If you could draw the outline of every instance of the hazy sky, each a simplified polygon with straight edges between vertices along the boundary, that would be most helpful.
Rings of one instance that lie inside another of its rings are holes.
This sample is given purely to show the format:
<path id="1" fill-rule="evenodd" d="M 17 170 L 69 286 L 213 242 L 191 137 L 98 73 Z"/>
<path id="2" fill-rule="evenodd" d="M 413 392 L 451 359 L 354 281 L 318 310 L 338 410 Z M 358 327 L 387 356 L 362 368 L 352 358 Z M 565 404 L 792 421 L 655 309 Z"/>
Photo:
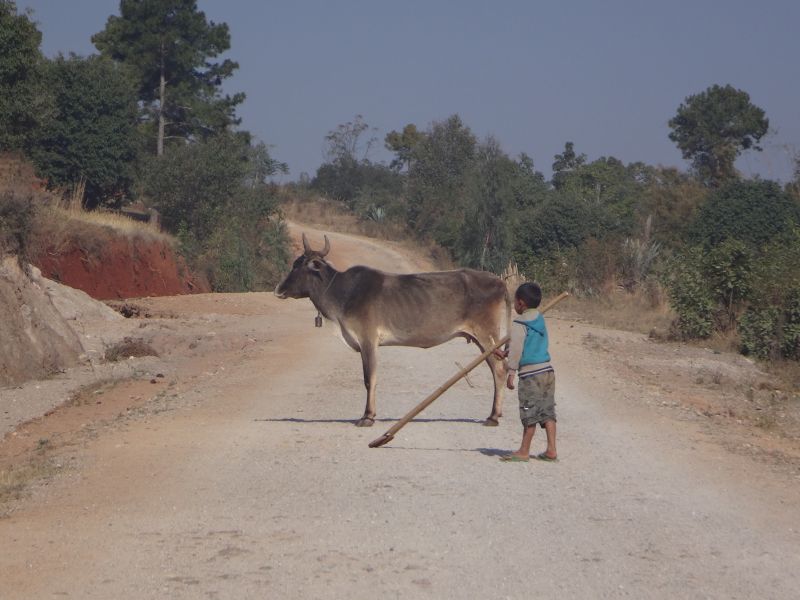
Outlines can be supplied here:
<path id="1" fill-rule="evenodd" d="M 591 160 L 604 156 L 688 168 L 669 136 L 668 122 L 686 96 L 702 91 L 712 84 L 730 84 L 751 94 L 751 101 L 766 111 L 772 133 L 762 140 L 763 153 L 747 152 L 736 165 L 746 174 L 789 181 L 793 167 L 792 157 L 800 148 L 800 0 L 592 0 L 570 1 L 516 0 L 292 1 L 198 0 L 198 6 L 210 20 L 229 24 L 232 48 L 225 56 L 239 62 L 240 70 L 224 87 L 228 93 L 243 91 L 248 97 L 238 111 L 243 127 L 272 147 L 272 156 L 289 164 L 292 180 L 304 171 L 312 175 L 323 159 L 324 135 L 360 113 L 379 138 L 372 160 L 389 160 L 382 141 L 386 133 L 412 122 L 422 129 L 457 112 L 479 138 L 492 134 L 512 157 L 524 151 L 548 177 L 554 157 L 570 141 Z M 118 13 L 118 0 L 17 0 L 18 9 L 31 8 L 43 34 L 43 51 L 50 57 L 60 52 L 86 55 L 96 51 L 89 37 L 104 28 L 108 15 Z"/>

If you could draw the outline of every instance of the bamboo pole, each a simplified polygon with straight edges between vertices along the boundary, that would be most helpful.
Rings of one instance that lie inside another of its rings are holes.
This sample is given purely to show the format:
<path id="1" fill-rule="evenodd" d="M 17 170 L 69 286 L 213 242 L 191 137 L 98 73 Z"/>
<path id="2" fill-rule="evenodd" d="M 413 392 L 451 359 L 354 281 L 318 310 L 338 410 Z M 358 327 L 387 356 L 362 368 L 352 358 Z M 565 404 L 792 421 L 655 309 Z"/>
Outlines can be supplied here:
<path id="1" fill-rule="evenodd" d="M 507 335 L 491 348 L 485 351 L 457 373 L 450 378 L 404 416 L 380 437 L 369 443 L 369 448 L 374 448 L 382 446 L 392 440 L 397 432 L 459 380 L 489 357 L 493 352 L 501 347 L 509 340 L 509 336 Z M 560 301 L 569 296 L 569 292 L 563 292 L 540 309 L 541 314 L 547 311 Z"/>

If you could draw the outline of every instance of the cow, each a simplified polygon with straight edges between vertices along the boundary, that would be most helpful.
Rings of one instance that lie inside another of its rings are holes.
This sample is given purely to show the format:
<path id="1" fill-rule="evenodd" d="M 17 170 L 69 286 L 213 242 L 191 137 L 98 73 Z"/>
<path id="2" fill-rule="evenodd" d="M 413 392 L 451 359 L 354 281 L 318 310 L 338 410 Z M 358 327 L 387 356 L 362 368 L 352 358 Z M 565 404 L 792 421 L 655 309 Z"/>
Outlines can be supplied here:
<path id="1" fill-rule="evenodd" d="M 275 289 L 274 294 L 279 298 L 309 298 L 315 307 L 325 318 L 338 324 L 345 342 L 361 355 L 367 397 L 364 415 L 355 423 L 361 427 L 373 426 L 376 416 L 376 381 L 377 347 L 390 345 L 430 348 L 460 336 L 475 343 L 482 352 L 501 340 L 502 310 L 504 306 L 506 322 L 510 323 L 511 303 L 507 288 L 500 278 L 491 273 L 469 269 L 409 274 L 388 273 L 365 266 L 354 266 L 344 271 L 337 271 L 325 258 L 330 250 L 330 242 L 325 235 L 323 250 L 312 250 L 304 232 L 302 236 L 304 252 L 294 262 L 290 271 Z M 486 360 L 494 378 L 494 396 L 491 414 L 483 423 L 488 426 L 497 426 L 502 415 L 502 392 L 505 382 L 503 362 L 492 353 Z"/>

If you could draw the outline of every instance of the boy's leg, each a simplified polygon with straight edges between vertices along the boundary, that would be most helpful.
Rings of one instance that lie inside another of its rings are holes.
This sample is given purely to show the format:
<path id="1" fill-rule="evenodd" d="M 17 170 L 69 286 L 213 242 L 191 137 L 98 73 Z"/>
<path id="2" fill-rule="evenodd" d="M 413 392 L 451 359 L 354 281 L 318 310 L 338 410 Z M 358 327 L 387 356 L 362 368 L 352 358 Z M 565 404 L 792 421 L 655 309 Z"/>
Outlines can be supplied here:
<path id="1" fill-rule="evenodd" d="M 552 420 L 548 420 L 543 425 L 546 433 L 547 441 L 547 448 L 545 453 L 547 457 L 553 459 L 557 458 L 556 439 L 556 421 Z"/>
<path id="2" fill-rule="evenodd" d="M 536 428 L 534 424 L 529 426 L 525 426 L 523 430 L 523 435 L 520 447 L 518 451 L 518 454 L 523 457 L 529 457 L 530 453 L 530 449 Z"/>
<path id="3" fill-rule="evenodd" d="M 510 454 L 510 456 L 515 456 L 524 459 L 528 459 L 530 455 L 530 449 L 535 431 L 535 424 L 530 426 L 523 426 L 523 435 L 520 447 L 517 451 Z"/>

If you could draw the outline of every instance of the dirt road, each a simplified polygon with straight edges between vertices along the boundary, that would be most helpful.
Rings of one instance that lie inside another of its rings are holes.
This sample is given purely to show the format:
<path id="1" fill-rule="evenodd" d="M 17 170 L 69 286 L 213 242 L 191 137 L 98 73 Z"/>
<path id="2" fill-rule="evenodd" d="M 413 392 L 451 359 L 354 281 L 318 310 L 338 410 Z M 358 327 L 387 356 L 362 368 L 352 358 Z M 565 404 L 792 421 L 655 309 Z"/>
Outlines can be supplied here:
<path id="1" fill-rule="evenodd" d="M 507 397 L 504 421 L 495 429 L 480 426 L 491 404 L 491 377 L 483 366 L 448 392 L 384 448 L 369 449 L 367 444 L 474 356 L 477 349 L 458 340 L 432 350 L 382 348 L 379 353 L 378 422 L 371 430 L 352 426 L 365 402 L 358 357 L 338 339 L 331 324 L 316 330 L 310 301 L 278 300 L 268 293 L 165 298 L 140 301 L 154 316 L 141 322 L 144 331 L 153 326 L 165 377 L 98 391 L 91 404 L 125 408 L 74 436 L 65 436 L 54 454 L 56 474 L 35 487 L 0 523 L 0 599 L 85 598 L 576 598 L 796 598 L 800 583 L 800 480 L 793 473 L 728 450 L 704 423 L 658 407 L 662 392 L 616 376 L 602 347 L 585 341 L 603 333 L 553 314 L 549 320 L 557 383 L 560 463 L 503 464 L 496 455 L 517 445 L 520 429 L 513 393 Z M 395 271 L 412 270 L 419 264 L 391 248 L 345 236 L 332 236 L 334 264 L 364 263 Z"/>

